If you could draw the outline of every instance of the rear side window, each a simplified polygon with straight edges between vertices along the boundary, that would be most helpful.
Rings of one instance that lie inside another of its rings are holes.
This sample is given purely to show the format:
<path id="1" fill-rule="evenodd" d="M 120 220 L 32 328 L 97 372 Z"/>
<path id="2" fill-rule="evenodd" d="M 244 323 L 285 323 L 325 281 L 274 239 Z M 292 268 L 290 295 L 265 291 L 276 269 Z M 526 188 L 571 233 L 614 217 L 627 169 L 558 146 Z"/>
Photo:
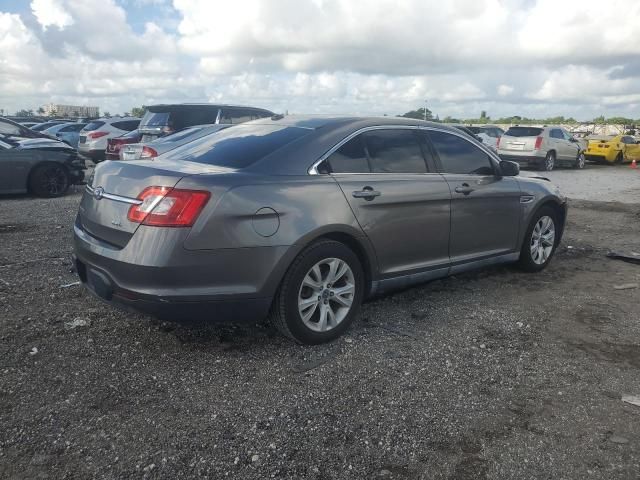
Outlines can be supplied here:
<path id="1" fill-rule="evenodd" d="M 61 129 L 60 128 L 60 132 L 79 132 L 85 126 L 82 124 L 73 124 L 75 125 L 70 125 L 66 126 Z"/>
<path id="2" fill-rule="evenodd" d="M 1 122 L 0 123 L 0 134 L 15 135 L 19 135 L 20 133 L 20 128 L 16 126 L 9 123 Z"/>
<path id="3" fill-rule="evenodd" d="M 140 122 L 137 120 L 130 120 L 128 121 L 122 121 L 114 122 L 113 121 L 112 126 L 121 130 L 127 131 L 131 131 L 137 129 Z"/>
<path id="4" fill-rule="evenodd" d="M 332 173 L 370 173 L 370 167 L 365 149 L 362 134 L 350 140 L 343 145 L 328 158 L 328 162 Z"/>
<path id="5" fill-rule="evenodd" d="M 560 139 L 564 139 L 564 135 L 563 135 L 561 130 L 557 129 L 552 129 L 550 133 L 550 137 L 553 138 Z"/>
<path id="6" fill-rule="evenodd" d="M 252 125 L 240 125 L 220 131 L 215 134 L 202 137 L 170 151 L 165 158 L 240 169 L 248 166 L 290 143 L 308 134 L 310 130 L 294 127 L 263 125 Z"/>
<path id="7" fill-rule="evenodd" d="M 532 137 L 539 136 L 543 132 L 543 128 L 529 127 L 510 127 L 504 135 L 515 137 Z"/>
<path id="8" fill-rule="evenodd" d="M 411 130 L 377 130 L 364 133 L 363 135 L 369 156 L 372 173 L 426 173 L 427 169 L 419 141 L 418 136 Z"/>
<path id="9" fill-rule="evenodd" d="M 104 121 L 93 121 L 86 125 L 83 130 L 86 131 L 93 131 L 97 130 L 106 124 L 105 123 Z"/>
<path id="10" fill-rule="evenodd" d="M 435 131 L 429 131 L 427 134 L 440 159 L 444 173 L 461 174 L 493 175 L 494 171 L 488 154 L 470 142 L 453 134 Z"/>

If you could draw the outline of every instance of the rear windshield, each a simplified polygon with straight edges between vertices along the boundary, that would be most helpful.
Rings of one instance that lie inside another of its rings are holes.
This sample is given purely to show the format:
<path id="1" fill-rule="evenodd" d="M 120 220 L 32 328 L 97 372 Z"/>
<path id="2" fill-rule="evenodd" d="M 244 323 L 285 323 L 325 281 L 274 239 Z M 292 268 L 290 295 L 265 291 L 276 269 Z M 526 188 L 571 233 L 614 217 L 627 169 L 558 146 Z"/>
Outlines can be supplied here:
<path id="1" fill-rule="evenodd" d="M 532 137 L 540 135 L 543 131 L 543 128 L 527 127 L 510 127 L 504 135 L 515 137 Z"/>
<path id="2" fill-rule="evenodd" d="M 240 169 L 248 166 L 292 142 L 308 134 L 310 130 L 295 127 L 264 125 L 241 125 L 220 131 L 213 135 L 202 137 L 175 149 L 164 156 L 169 159 L 189 161 L 206 164 Z"/>
<path id="3" fill-rule="evenodd" d="M 105 125 L 105 122 L 101 121 L 93 121 L 86 125 L 83 130 L 86 131 L 93 131 L 98 129 Z"/>
<path id="4" fill-rule="evenodd" d="M 178 131 L 190 126 L 208 124 L 214 124 L 218 116 L 219 107 L 197 106 L 187 107 L 165 111 L 147 111 L 144 116 L 140 124 L 140 128 L 161 128 L 168 127 L 174 131 Z"/>

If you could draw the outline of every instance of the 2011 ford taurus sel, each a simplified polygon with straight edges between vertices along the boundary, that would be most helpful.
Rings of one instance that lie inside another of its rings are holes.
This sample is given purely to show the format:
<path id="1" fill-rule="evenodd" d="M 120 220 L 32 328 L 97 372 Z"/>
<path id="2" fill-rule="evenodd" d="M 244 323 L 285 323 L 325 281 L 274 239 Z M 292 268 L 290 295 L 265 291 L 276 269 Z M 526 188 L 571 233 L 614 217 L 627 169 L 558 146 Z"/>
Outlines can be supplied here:
<path id="1" fill-rule="evenodd" d="M 522 178 L 515 163 L 500 160 L 492 151 L 463 132 L 434 123 L 394 118 L 327 118 L 275 116 L 238 125 L 191 142 L 153 160 L 126 162 L 116 161 L 98 165 L 82 199 L 75 225 L 75 252 L 78 275 L 89 290 L 106 301 L 169 319 L 258 320 L 268 315 L 283 333 L 302 343 L 315 344 L 339 337 L 352 323 L 362 301 L 378 293 L 488 265 L 516 261 L 527 271 L 538 271 L 547 266 L 563 233 L 567 203 L 553 185 L 544 179 Z"/>

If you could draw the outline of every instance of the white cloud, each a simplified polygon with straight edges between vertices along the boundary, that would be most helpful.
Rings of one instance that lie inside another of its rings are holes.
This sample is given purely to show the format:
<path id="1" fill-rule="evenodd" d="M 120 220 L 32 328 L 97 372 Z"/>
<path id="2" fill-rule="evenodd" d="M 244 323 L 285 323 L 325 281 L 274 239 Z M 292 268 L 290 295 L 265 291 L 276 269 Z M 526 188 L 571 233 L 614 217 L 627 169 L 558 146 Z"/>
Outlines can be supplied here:
<path id="1" fill-rule="evenodd" d="M 603 112 L 626 112 L 640 101 L 640 43 L 635 41 L 640 4 L 634 0 L 562 0 L 351 0 L 218 0 L 149 0 L 31 0 L 28 14 L 0 14 L 0 108 L 34 108 L 51 100 L 98 104 L 107 111 L 125 111 L 138 104 L 168 101 L 215 101 L 254 104 L 280 111 L 396 114 L 422 106 L 426 102 L 439 115 L 472 116 L 486 109 L 490 115 L 584 115 L 587 119 Z M 174 23 L 167 27 L 168 14 Z"/>
<path id="2" fill-rule="evenodd" d="M 55 26 L 62 29 L 73 24 L 73 19 L 65 10 L 64 6 L 58 0 L 32 0 L 31 7 L 33 12 L 39 24 L 45 29 L 50 26 Z"/>

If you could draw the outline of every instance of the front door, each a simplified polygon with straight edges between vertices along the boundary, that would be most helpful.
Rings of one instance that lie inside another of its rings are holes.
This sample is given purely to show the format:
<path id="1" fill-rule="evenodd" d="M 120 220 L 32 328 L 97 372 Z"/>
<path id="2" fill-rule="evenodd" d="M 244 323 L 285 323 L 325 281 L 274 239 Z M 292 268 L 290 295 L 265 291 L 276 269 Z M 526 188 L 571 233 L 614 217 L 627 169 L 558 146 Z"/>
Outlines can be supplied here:
<path id="1" fill-rule="evenodd" d="M 375 249 L 380 273 L 383 278 L 434 270 L 444 270 L 443 275 L 447 273 L 449 261 L 448 253 L 450 212 L 450 193 L 447 183 L 441 175 L 430 170 L 424 156 L 424 149 L 416 129 L 389 128 L 367 131 L 348 141 L 327 159 L 331 173 L 340 186 L 361 227 Z"/>
<path id="2" fill-rule="evenodd" d="M 452 266 L 475 260 L 516 252 L 520 247 L 518 243 L 521 213 L 521 194 L 517 179 L 510 177 L 501 177 L 496 175 L 494 165 L 486 152 L 462 135 L 429 129 L 426 133 L 437 155 L 440 169 L 449 186 L 452 195 L 451 206 L 450 255 Z"/>

